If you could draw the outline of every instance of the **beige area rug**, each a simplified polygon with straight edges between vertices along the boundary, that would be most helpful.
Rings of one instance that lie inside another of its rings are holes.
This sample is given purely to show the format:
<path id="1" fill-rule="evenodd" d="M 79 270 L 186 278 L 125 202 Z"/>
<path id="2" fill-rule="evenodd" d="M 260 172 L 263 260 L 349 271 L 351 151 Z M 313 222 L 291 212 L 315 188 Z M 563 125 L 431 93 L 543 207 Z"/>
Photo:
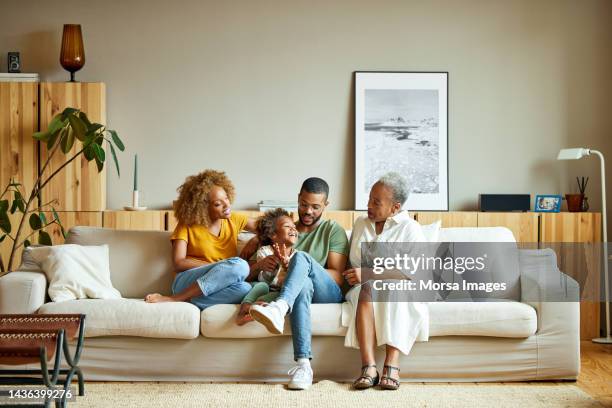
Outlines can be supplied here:
<path id="1" fill-rule="evenodd" d="M 67 405 L 71 407 L 213 407 L 256 407 L 260 408 L 316 407 L 350 408 L 365 407 L 450 407 L 493 407 L 498 408 L 513 407 L 565 407 L 570 408 L 603 407 L 599 403 L 574 385 L 553 383 L 525 384 L 419 384 L 403 383 L 399 391 L 385 391 L 374 389 L 363 391 L 352 391 L 349 384 L 322 381 L 315 384 L 307 391 L 291 391 L 279 384 L 208 383 L 86 383 L 86 395 Z"/>

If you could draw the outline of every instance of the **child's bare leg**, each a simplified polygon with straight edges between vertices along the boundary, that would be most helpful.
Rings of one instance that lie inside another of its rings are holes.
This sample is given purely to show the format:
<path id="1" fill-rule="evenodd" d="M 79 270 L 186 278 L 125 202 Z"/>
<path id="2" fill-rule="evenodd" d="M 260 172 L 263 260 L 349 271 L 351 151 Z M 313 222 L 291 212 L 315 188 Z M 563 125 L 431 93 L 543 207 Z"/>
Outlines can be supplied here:
<path id="1" fill-rule="evenodd" d="M 249 313 L 252 305 L 251 303 L 242 303 L 240 307 L 240 309 L 236 319 L 236 324 L 240 326 L 241 326 L 249 322 L 253 321 L 253 319 L 250 315 Z"/>
<path id="2" fill-rule="evenodd" d="M 150 294 L 146 295 L 144 300 L 149 303 L 170 302 L 176 302 L 187 301 L 194 297 L 199 296 L 203 294 L 197 282 L 195 282 L 182 292 L 171 296 L 162 295 L 158 293 Z"/>

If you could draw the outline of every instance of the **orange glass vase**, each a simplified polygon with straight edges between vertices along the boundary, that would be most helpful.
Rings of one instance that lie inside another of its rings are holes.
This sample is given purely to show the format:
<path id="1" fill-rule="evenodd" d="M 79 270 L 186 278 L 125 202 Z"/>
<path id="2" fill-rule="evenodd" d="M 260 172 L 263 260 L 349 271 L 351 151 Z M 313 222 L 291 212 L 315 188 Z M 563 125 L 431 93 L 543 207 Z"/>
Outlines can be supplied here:
<path id="1" fill-rule="evenodd" d="M 81 69 L 85 63 L 85 58 L 84 47 L 81 29 L 81 25 L 75 24 L 65 24 L 63 28 L 62 45 L 60 57 L 60 62 L 63 68 L 70 72 L 71 77 L 70 82 L 75 82 L 75 72 Z"/>

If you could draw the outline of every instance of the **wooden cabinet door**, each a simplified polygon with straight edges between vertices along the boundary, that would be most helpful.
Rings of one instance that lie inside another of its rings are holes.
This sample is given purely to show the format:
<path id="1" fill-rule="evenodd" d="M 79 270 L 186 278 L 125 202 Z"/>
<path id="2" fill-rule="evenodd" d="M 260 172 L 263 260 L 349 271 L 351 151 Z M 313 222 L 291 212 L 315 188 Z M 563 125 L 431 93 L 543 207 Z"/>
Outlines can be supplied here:
<path id="1" fill-rule="evenodd" d="M 98 172 L 95 162 L 87 162 L 83 155 L 72 162 L 58 174 L 54 178 L 42 191 L 42 198 L 44 202 L 58 200 L 57 211 L 103 211 L 106 207 L 106 167 L 113 164 L 109 154 L 102 172 Z M 106 124 L 106 96 L 105 83 L 40 83 L 40 129 L 45 131 L 53 117 L 68 107 L 80 109 L 86 113 L 91 122 Z M 74 148 L 66 155 L 58 151 L 53 157 L 43 176 L 48 176 L 77 152 L 79 146 L 76 142 Z M 41 168 L 48 156 L 47 148 L 41 144 Z"/>
<path id="2" fill-rule="evenodd" d="M 38 83 L 8 82 L 0 82 L 0 195 L 11 179 L 23 185 L 20 190 L 27 201 L 37 177 L 37 145 L 32 136 L 37 130 L 38 124 Z M 0 254 L 6 267 L 12 246 L 12 240 L 7 237 L 0 245 Z M 18 226 L 19 213 L 9 216 L 12 227 L 11 234 L 14 235 Z M 15 268 L 20 265 L 21 249 L 17 252 L 13 267 Z M 22 238 L 25 238 L 30 232 L 27 220 L 22 232 Z M 14 196 L 8 197 L 6 196 L 2 198 L 12 200 Z"/>
<path id="3" fill-rule="evenodd" d="M 601 242 L 601 213 L 571 213 L 551 213 L 541 214 L 541 230 L 540 243 L 557 243 L 561 242 L 570 243 L 586 243 Z M 600 302 L 590 301 L 581 301 L 580 308 L 581 323 L 580 328 L 580 338 L 587 340 L 600 336 Z M 582 298 L 596 299 L 600 292 L 600 275 L 594 277 L 592 273 L 584 276 L 573 277 L 580 282 Z M 564 257 L 558 262 L 573 262 L 568 257 Z M 563 271 L 563 265 L 559 266 Z"/>

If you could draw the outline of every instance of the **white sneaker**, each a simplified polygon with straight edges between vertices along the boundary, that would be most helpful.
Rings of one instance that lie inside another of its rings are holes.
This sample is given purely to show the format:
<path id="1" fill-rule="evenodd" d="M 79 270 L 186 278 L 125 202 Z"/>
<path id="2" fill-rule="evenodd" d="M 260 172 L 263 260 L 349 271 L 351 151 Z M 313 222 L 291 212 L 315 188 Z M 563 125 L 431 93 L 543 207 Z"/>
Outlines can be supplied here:
<path id="1" fill-rule="evenodd" d="M 309 388 L 312 384 L 313 378 L 313 372 L 311 366 L 303 364 L 299 364 L 290 370 L 289 369 L 288 374 L 292 376 L 291 380 L 288 384 L 288 388 L 294 390 L 305 390 Z"/>
<path id="2" fill-rule="evenodd" d="M 268 331 L 274 334 L 283 334 L 286 310 L 284 312 L 282 307 L 276 302 L 270 302 L 267 306 L 259 305 L 253 305 L 250 310 L 250 314 L 253 318 L 253 319 L 262 324 L 266 327 Z"/>

